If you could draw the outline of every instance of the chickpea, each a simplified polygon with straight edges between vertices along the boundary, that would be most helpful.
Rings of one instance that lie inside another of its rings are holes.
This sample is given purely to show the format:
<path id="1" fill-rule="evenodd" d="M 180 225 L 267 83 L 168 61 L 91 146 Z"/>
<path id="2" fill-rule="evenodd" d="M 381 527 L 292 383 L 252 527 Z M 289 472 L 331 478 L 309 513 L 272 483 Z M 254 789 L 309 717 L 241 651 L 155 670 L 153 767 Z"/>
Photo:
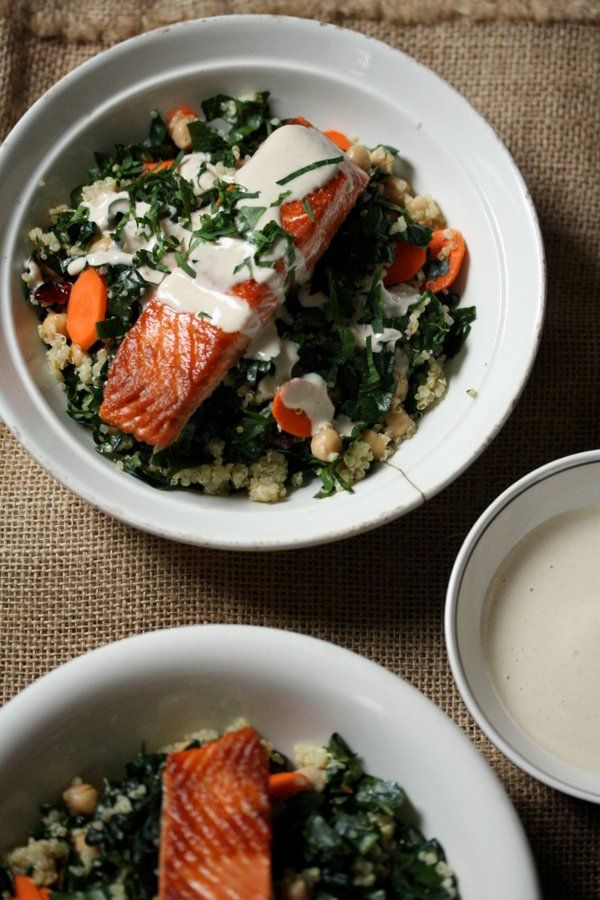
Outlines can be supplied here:
<path id="1" fill-rule="evenodd" d="M 362 436 L 362 440 L 368 444 L 373 454 L 374 459 L 381 460 L 385 458 L 386 454 L 387 445 L 389 442 L 385 436 L 371 429 L 367 429 Z"/>
<path id="2" fill-rule="evenodd" d="M 65 313 L 49 312 L 44 319 L 40 326 L 42 339 L 48 344 L 52 344 L 57 334 L 67 337 L 67 329 L 66 327 L 67 317 Z"/>
<path id="3" fill-rule="evenodd" d="M 349 159 L 366 172 L 369 172 L 371 167 L 371 159 L 370 154 L 367 148 L 359 143 L 352 144 L 346 153 L 347 158 Z"/>
<path id="4" fill-rule="evenodd" d="M 338 455 L 342 448 L 342 441 L 340 435 L 333 427 L 329 426 L 317 432 L 313 437 L 311 441 L 311 453 L 318 459 L 324 461 L 329 461 L 332 455 Z"/>
<path id="5" fill-rule="evenodd" d="M 111 244 L 111 239 L 109 235 L 103 235 L 93 240 L 89 246 L 87 252 L 92 253 L 102 251 L 109 251 Z"/>
<path id="6" fill-rule="evenodd" d="M 382 146 L 378 146 L 371 151 L 370 154 L 371 164 L 387 174 L 391 173 L 393 169 L 395 161 L 395 155 Z"/>
<path id="7" fill-rule="evenodd" d="M 408 199 L 413 198 L 413 193 L 409 184 L 404 180 L 391 174 L 383 183 L 384 192 L 389 201 L 397 205 L 404 207 Z"/>
<path id="8" fill-rule="evenodd" d="M 95 845 L 89 845 L 86 841 L 86 831 L 83 829 L 76 832 L 73 839 L 74 848 L 82 860 L 89 864 L 99 856 L 99 848 Z"/>
<path id="9" fill-rule="evenodd" d="M 397 382 L 394 394 L 395 398 L 401 402 L 405 401 L 408 391 L 408 381 L 405 375 L 397 371 L 393 371 Z"/>
<path id="10" fill-rule="evenodd" d="M 63 792 L 63 798 L 70 812 L 77 815 L 92 815 L 95 811 L 98 800 L 98 792 L 92 785 L 82 782 L 74 783 Z"/>
<path id="11" fill-rule="evenodd" d="M 176 112 L 171 119 L 168 126 L 169 133 L 173 141 L 178 148 L 187 152 L 192 149 L 192 140 L 188 126 L 192 121 L 197 121 L 198 117 L 192 114 Z"/>
<path id="12" fill-rule="evenodd" d="M 84 351 L 76 344 L 71 344 L 69 351 L 69 359 L 72 364 L 77 367 L 81 366 L 84 360 L 86 355 Z"/>
<path id="13" fill-rule="evenodd" d="M 296 877 L 286 879 L 282 885 L 282 897 L 286 900 L 309 900 L 310 896 L 308 888 L 305 882 L 302 878 L 295 876 Z"/>
<path id="14" fill-rule="evenodd" d="M 393 438 L 398 438 L 407 436 L 415 429 L 414 422 L 403 408 L 389 410 L 386 416 L 386 421 L 387 429 Z"/>

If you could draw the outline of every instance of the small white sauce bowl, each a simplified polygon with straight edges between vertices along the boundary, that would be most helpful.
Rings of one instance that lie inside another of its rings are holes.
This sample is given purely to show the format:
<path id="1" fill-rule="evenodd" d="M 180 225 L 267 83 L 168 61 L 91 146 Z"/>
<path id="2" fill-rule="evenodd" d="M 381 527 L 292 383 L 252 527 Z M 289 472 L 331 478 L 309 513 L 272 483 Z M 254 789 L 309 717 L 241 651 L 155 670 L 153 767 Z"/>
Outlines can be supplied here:
<path id="1" fill-rule="evenodd" d="M 497 569 L 514 547 L 535 528 L 553 517 L 570 511 L 600 503 L 600 449 L 564 457 L 533 471 L 510 487 L 491 504 L 471 529 L 456 559 L 448 586 L 445 619 L 446 644 L 452 672 L 461 695 L 476 722 L 494 744 L 513 762 L 530 775 L 552 787 L 570 795 L 600 804 L 600 774 L 593 774 L 562 761 L 542 748 L 517 725 L 498 697 L 485 658 L 483 634 L 483 618 L 487 590 Z"/>
<path id="2" fill-rule="evenodd" d="M 243 715 L 280 750 L 289 754 L 297 742 L 326 742 L 333 731 L 341 732 L 372 773 L 403 784 L 425 834 L 438 837 L 459 879 L 461 900 L 540 900 L 536 873 L 525 835 L 513 807 L 492 770 L 458 727 L 414 687 L 372 662 L 342 648 L 304 635 L 262 627 L 211 625 L 157 631 L 114 643 L 77 658 L 35 682 L 0 710 L 0 850 L 24 839 L 38 820 L 38 804 L 55 800 L 75 775 L 98 784 L 103 776 L 118 776 L 123 765 L 136 756 L 143 740 L 151 751 L 204 727 L 222 729 Z"/>

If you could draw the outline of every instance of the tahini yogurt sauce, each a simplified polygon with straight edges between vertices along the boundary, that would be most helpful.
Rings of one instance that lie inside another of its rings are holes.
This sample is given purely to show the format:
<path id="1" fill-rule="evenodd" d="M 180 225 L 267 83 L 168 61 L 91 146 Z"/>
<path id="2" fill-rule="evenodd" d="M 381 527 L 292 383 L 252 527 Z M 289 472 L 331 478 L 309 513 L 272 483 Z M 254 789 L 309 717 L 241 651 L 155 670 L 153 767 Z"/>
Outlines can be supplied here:
<path id="1" fill-rule="evenodd" d="M 498 568 L 487 594 L 483 625 L 484 648 L 490 673 L 499 698 L 516 723 L 541 747 L 564 762 L 589 772 L 600 773 L 600 507 L 593 506 L 561 514 L 540 525 L 519 542 Z"/>
<path id="2" fill-rule="evenodd" d="M 172 254 L 160 261 L 172 270 L 161 279 L 157 271 L 144 266 L 143 277 L 158 284 L 156 299 L 177 311 L 205 315 L 226 332 L 240 331 L 254 336 L 261 325 L 244 299 L 230 297 L 231 288 L 250 277 L 244 261 L 253 260 L 257 247 L 243 237 L 223 237 L 214 242 L 196 242 L 191 231 L 167 217 L 160 222 L 163 231 L 180 239 L 182 250 L 193 246 L 187 260 L 196 275 L 192 276 L 176 265 Z M 340 155 L 339 149 L 320 131 L 300 125 L 285 125 L 273 132 L 232 179 L 247 190 L 249 196 L 238 200 L 237 208 L 252 207 L 261 211 L 254 225 L 254 230 L 261 230 L 272 221 L 280 224 L 281 203 L 302 199 L 327 184 L 347 163 Z M 98 251 L 72 261 L 68 268 L 69 274 L 76 274 L 87 265 L 132 264 L 134 252 L 143 248 L 151 250 L 156 241 L 153 237 L 146 238 L 133 219 L 123 229 L 123 247 L 114 244 L 109 251 Z M 129 211 L 129 198 L 126 191 L 117 192 L 108 190 L 87 203 L 90 217 L 106 235 L 113 229 L 116 214 Z M 276 241 L 266 265 L 252 265 L 252 276 L 256 282 L 268 285 L 282 301 L 284 297 L 284 278 L 275 266 L 287 251 L 287 240 Z M 216 176 L 215 166 L 199 176 L 200 168 L 208 163 L 205 153 L 192 153 L 183 159 L 179 168 L 180 174 L 202 188 L 208 188 Z M 300 252 L 294 248 L 292 260 L 287 262 L 287 270 L 294 269 L 295 283 L 302 284 L 310 277 Z M 136 204 L 136 217 L 144 216 L 146 204 Z"/>

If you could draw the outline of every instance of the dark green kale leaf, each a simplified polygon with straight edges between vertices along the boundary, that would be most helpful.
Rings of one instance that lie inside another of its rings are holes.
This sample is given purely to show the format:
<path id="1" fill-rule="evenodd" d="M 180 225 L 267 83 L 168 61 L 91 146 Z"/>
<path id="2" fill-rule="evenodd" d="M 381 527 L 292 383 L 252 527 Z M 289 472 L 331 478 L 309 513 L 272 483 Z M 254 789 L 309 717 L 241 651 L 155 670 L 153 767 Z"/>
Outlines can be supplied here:
<path id="1" fill-rule="evenodd" d="M 164 146 L 167 135 L 167 123 L 158 110 L 151 110 L 151 122 L 148 136 L 145 143 L 148 146 L 154 148 Z"/>
<path id="2" fill-rule="evenodd" d="M 110 338 L 122 338 L 138 318 L 141 311 L 141 301 L 148 285 L 135 268 L 120 266 L 110 266 L 106 276 L 107 293 L 108 298 L 106 319 L 97 324 L 98 335 L 103 340 Z"/>
<path id="3" fill-rule="evenodd" d="M 404 792 L 397 784 L 364 773 L 359 760 L 340 735 L 333 735 L 328 746 L 332 761 L 328 769 L 325 790 L 319 794 L 301 794 L 288 801 L 275 811 L 274 825 L 273 866 L 276 885 L 284 874 L 314 872 L 317 879 L 309 895 L 316 900 L 430 900 L 448 900 L 448 885 L 454 888 L 456 883 L 449 869 L 438 864 L 445 861 L 443 850 L 435 840 L 427 840 L 411 821 L 412 817 Z"/>
<path id="4" fill-rule="evenodd" d="M 459 353 L 463 346 L 471 330 L 471 324 L 476 318 L 476 307 L 460 307 L 452 309 L 451 313 L 454 323 L 450 328 L 443 344 L 443 351 L 447 359 L 451 359 Z"/>
<path id="5" fill-rule="evenodd" d="M 204 120 L 197 120 L 188 124 L 188 128 L 192 139 L 192 148 L 194 151 L 205 152 L 210 156 L 211 162 L 221 162 L 228 167 L 233 167 L 235 164 L 235 157 L 228 141 L 214 129 L 209 126 Z"/>
<path id="6" fill-rule="evenodd" d="M 269 91 L 258 92 L 254 97 L 243 100 L 220 94 L 203 101 L 202 108 L 208 122 L 218 119 L 224 120 L 230 127 L 224 139 L 226 145 L 230 148 L 237 146 L 242 156 L 254 153 L 262 141 L 271 133 L 275 126 L 272 121 L 272 115 L 269 105 Z"/>

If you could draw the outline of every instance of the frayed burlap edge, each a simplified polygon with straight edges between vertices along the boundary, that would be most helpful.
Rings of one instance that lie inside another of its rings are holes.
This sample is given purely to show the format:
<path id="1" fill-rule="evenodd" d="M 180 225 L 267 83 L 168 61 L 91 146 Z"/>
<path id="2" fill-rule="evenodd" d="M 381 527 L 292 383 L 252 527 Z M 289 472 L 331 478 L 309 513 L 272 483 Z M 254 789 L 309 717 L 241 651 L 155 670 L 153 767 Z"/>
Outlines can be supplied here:
<path id="1" fill-rule="evenodd" d="M 112 43 L 151 29 L 199 17 L 238 13 L 256 13 L 290 15 L 330 22 L 341 23 L 349 19 L 409 25 L 463 19 L 477 22 L 500 21 L 534 21 L 540 23 L 600 21 L 600 4 L 595 0 L 479 0 L 159 0 L 153 3 L 141 3 L 136 0 L 101 0 L 85 6 L 78 0 L 59 0 L 49 3 L 44 0 L 0 0 L 0 9 L 7 18 L 38 37 L 79 43 L 98 42 Z"/>

